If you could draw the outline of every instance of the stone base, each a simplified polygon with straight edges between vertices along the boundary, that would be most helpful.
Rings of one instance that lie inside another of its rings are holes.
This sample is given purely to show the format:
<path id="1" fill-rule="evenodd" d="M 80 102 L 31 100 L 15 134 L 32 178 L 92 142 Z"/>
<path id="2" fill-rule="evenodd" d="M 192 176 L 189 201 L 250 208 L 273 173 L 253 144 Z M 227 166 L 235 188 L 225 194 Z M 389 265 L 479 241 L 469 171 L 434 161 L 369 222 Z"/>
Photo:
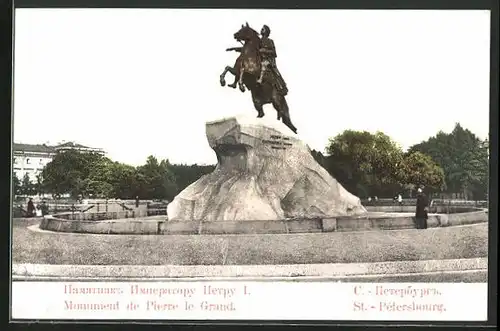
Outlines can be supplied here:
<path id="1" fill-rule="evenodd" d="M 181 192 L 169 205 L 167 211 L 169 220 L 190 221 L 195 220 L 214 221 L 277 220 L 296 218 L 331 217 L 363 214 L 367 211 L 361 204 L 360 199 L 347 191 L 321 166 L 312 158 L 309 148 L 286 128 L 281 128 L 279 123 L 273 118 L 274 124 L 269 123 L 269 119 L 258 119 L 247 116 L 239 116 L 206 123 L 206 132 L 209 144 L 217 155 L 218 163 L 213 173 L 204 176 Z"/>

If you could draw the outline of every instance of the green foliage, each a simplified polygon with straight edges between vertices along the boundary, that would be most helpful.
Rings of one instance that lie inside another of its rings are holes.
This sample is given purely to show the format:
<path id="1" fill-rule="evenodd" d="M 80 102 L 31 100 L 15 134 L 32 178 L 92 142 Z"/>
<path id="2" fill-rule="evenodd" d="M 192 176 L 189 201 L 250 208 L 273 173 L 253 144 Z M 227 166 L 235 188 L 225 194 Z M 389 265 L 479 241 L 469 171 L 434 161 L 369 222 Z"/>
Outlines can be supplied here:
<path id="1" fill-rule="evenodd" d="M 12 187 L 14 195 L 20 195 L 22 194 L 21 183 L 21 182 L 18 177 L 14 174 L 12 179 L 13 181 L 13 187 Z"/>
<path id="2" fill-rule="evenodd" d="M 37 194 L 42 194 L 44 193 L 44 189 L 42 183 L 42 178 L 41 174 L 38 174 L 36 177 L 36 182 L 34 184 L 34 189 Z"/>
<path id="3" fill-rule="evenodd" d="M 195 164 L 191 165 L 181 164 L 170 165 L 175 177 L 175 181 L 179 192 L 181 191 L 204 175 L 212 172 L 216 167 L 212 165 L 201 165 Z"/>
<path id="4" fill-rule="evenodd" d="M 311 152 L 314 158 L 338 180 L 346 189 L 359 196 L 375 195 L 389 196 L 404 188 L 413 188 L 417 186 L 424 186 L 433 191 L 444 191 L 450 193 L 461 193 L 465 198 L 483 199 L 487 198 L 489 177 L 488 172 L 489 166 L 488 141 L 483 141 L 457 123 L 454 129 L 451 133 L 438 132 L 435 136 L 410 148 L 407 153 L 403 153 L 402 149 L 386 135 L 380 131 L 374 134 L 364 131 L 357 131 L 347 130 L 330 140 L 326 149 L 327 157 L 316 151 Z"/>
<path id="5" fill-rule="evenodd" d="M 317 162 L 321 165 L 321 166 L 326 167 L 326 162 L 327 160 L 325 156 L 319 151 L 317 151 L 313 149 L 311 152 L 311 154 L 316 161 Z"/>
<path id="6" fill-rule="evenodd" d="M 323 165 L 346 189 L 359 196 L 392 194 L 395 188 L 399 186 L 397 174 L 397 168 L 403 158 L 403 153 L 401 148 L 388 136 L 381 132 L 372 133 L 365 131 L 359 131 L 347 130 L 332 139 L 330 139 L 326 149 L 328 156 Z"/>
<path id="7" fill-rule="evenodd" d="M 167 160 L 158 160 L 153 156 L 149 156 L 144 165 L 136 167 L 113 161 L 97 154 L 73 151 L 58 153 L 42 172 L 42 185 L 45 191 L 55 194 L 69 193 L 75 198 L 79 196 L 90 197 L 133 199 L 137 196 L 141 199 L 163 199 L 172 200 L 180 191 L 203 175 L 213 170 L 214 166 L 182 165 L 173 165 Z"/>
<path id="8" fill-rule="evenodd" d="M 416 151 L 411 153 L 406 154 L 403 159 L 398 168 L 398 177 L 401 184 L 413 189 L 416 187 L 424 187 L 436 191 L 440 191 L 444 185 L 444 173 L 442 168 L 433 161 L 431 157 L 420 152 Z"/>
<path id="9" fill-rule="evenodd" d="M 409 152 L 418 151 L 428 155 L 438 164 L 443 168 L 445 177 L 445 191 L 449 193 L 462 193 L 466 198 L 485 199 L 488 191 L 488 182 L 489 178 L 488 173 L 489 164 L 488 147 L 488 141 L 484 141 L 480 139 L 470 131 L 463 128 L 458 122 L 453 131 L 449 134 L 441 132 L 425 141 L 409 148 Z"/>
<path id="10" fill-rule="evenodd" d="M 117 162 L 113 162 L 108 165 L 109 171 L 107 177 L 107 181 L 112 187 L 112 192 L 111 196 L 123 199 L 132 199 L 139 195 L 140 195 L 136 168 L 132 166 Z"/>
<path id="11" fill-rule="evenodd" d="M 110 160 L 97 153 L 80 152 L 75 150 L 70 150 L 57 153 L 50 163 L 46 165 L 42 172 L 42 186 L 45 191 L 55 194 L 62 194 L 69 193 L 74 199 L 80 196 L 87 196 L 91 194 L 96 194 L 104 196 L 108 196 L 109 188 L 102 182 L 106 181 L 102 178 L 95 178 L 95 173 L 106 167 Z"/>
<path id="12" fill-rule="evenodd" d="M 171 169 L 171 165 L 168 160 L 161 160 L 160 162 L 153 156 L 149 156 L 147 159 L 146 164 L 137 168 L 137 178 L 140 189 L 139 193 L 139 197 L 143 199 L 165 199 L 172 200 L 177 193 L 177 186 L 175 182 L 175 177 Z"/>
<path id="13" fill-rule="evenodd" d="M 31 180 L 28 174 L 24 174 L 23 178 L 20 185 L 19 191 L 21 195 L 31 196 L 36 194 L 37 193 L 36 190 L 35 185 Z"/>

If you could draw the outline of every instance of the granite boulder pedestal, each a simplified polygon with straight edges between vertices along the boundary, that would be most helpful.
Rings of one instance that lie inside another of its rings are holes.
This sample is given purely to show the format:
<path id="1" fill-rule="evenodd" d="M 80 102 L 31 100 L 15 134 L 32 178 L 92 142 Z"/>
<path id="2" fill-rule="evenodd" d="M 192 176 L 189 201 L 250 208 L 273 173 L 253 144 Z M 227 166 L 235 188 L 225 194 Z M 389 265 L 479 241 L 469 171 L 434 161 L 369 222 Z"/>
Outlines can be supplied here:
<path id="1" fill-rule="evenodd" d="M 249 116 L 238 116 L 206 123 L 206 134 L 210 147 L 216 152 L 218 163 L 213 173 L 205 175 L 178 194 L 168 206 L 167 212 L 169 221 L 238 221 L 271 220 L 359 215 L 367 213 L 359 198 L 350 193 L 320 165 L 312 157 L 309 147 L 300 140 L 283 124 L 269 117 L 259 119 Z"/>

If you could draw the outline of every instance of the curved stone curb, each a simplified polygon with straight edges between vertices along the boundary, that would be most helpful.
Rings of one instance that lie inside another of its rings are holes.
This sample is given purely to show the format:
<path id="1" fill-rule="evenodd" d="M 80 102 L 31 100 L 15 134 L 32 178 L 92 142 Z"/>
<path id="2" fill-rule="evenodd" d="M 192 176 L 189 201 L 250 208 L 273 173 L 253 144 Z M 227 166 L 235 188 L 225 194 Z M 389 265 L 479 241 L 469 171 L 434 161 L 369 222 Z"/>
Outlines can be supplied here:
<path id="1" fill-rule="evenodd" d="M 488 279 L 488 271 L 481 269 L 479 270 L 451 271 L 435 272 L 377 275 L 331 276 L 301 276 L 279 277 L 268 277 L 264 276 L 256 277 L 195 277 L 185 278 L 181 277 L 175 278 L 139 278 L 129 277 L 125 278 L 109 277 L 106 278 L 98 277 L 91 278 L 87 277 L 67 277 L 45 276 L 14 276 L 12 281 L 58 282 L 73 282 L 77 281 L 90 282 L 155 282 L 166 281 L 170 282 L 174 281 L 181 282 L 218 281 L 234 281 L 243 282 L 247 281 L 270 282 L 345 282 L 367 282 L 382 283 L 386 282 L 409 283 L 454 283 L 458 282 L 469 283 L 487 283 Z"/>
<path id="2" fill-rule="evenodd" d="M 247 265 L 181 266 L 177 265 L 157 266 L 125 265 L 114 266 L 90 265 L 52 265 L 30 264 L 13 264 L 12 269 L 13 278 L 22 279 L 50 277 L 54 278 L 83 279 L 119 279 L 123 280 L 132 279 L 155 280 L 174 278 L 191 278 L 248 277 L 252 278 L 273 277 L 332 277 L 337 278 L 359 276 L 393 276 L 409 274 L 418 274 L 441 273 L 475 271 L 486 271 L 488 267 L 487 257 L 483 258 L 441 260 L 409 261 L 362 263 L 312 264 L 284 265 Z"/>
<path id="3" fill-rule="evenodd" d="M 71 220 L 48 216 L 44 217 L 40 224 L 40 229 L 57 232 L 83 233 L 94 234 L 142 234 L 157 235 L 180 234 L 190 235 L 211 234 L 279 234 L 345 231 L 380 230 L 395 230 L 415 228 L 415 221 L 412 213 L 386 214 L 382 213 L 367 216 L 327 218 L 321 219 L 306 219 L 255 221 L 231 221 L 209 222 L 181 221 L 166 221 L 163 216 L 154 216 L 135 219 L 122 219 L 98 221 L 80 220 Z M 448 214 L 429 214 L 428 228 L 471 224 L 488 222 L 488 215 L 485 210 L 466 213 Z"/>
<path id="4" fill-rule="evenodd" d="M 429 214 L 456 214 L 472 212 L 479 211 L 486 211 L 489 209 L 484 207 L 464 206 L 433 205 L 435 206 L 429 207 Z M 369 212 L 375 212 L 398 213 L 415 213 L 416 206 L 417 205 L 413 204 L 393 205 L 388 206 L 380 205 L 365 205 L 366 210 Z"/>

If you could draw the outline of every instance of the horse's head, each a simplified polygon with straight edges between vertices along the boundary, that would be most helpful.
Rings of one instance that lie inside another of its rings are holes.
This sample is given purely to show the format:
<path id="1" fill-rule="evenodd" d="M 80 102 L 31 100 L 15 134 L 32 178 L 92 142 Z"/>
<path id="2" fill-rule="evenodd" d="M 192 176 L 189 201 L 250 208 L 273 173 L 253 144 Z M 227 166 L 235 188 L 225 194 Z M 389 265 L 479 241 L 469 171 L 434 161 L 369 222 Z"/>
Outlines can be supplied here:
<path id="1" fill-rule="evenodd" d="M 245 42 L 258 40 L 260 38 L 259 37 L 258 33 L 254 30 L 246 23 L 246 24 L 241 26 L 241 29 L 234 34 L 234 38 L 239 41 L 243 41 Z"/>

